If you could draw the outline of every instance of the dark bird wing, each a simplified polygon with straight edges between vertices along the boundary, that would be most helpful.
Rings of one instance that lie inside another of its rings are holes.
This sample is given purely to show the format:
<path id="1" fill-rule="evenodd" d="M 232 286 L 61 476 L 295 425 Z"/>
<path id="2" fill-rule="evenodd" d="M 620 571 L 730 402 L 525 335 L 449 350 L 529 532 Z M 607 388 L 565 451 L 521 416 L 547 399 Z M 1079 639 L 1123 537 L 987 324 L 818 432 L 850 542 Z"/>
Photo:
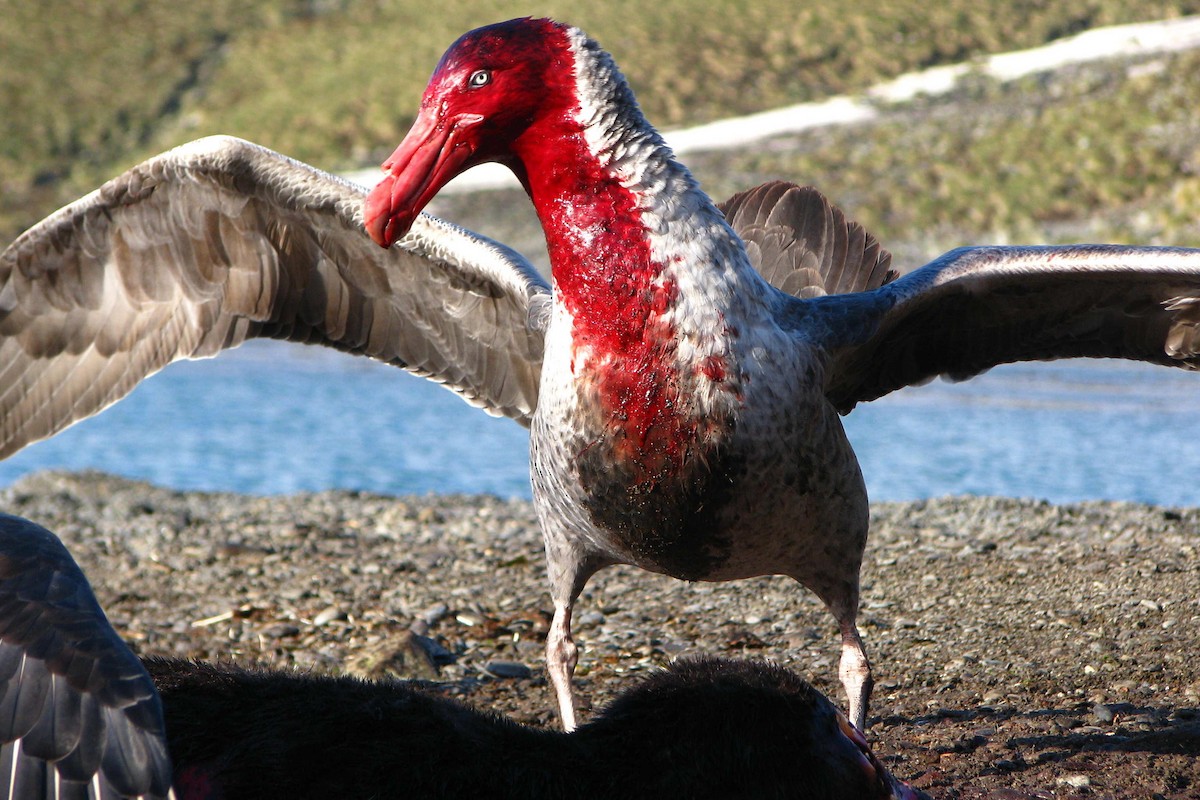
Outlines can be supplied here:
<path id="1" fill-rule="evenodd" d="M 1200 367 L 1200 250 L 1106 245 L 975 247 L 955 250 L 873 292 L 816 298 L 801 313 L 810 341 L 827 352 L 826 395 L 843 412 L 906 385 L 922 383 L 938 375 L 961 381 L 1000 363 L 1073 357 L 1114 357 L 1194 369 Z"/>
<path id="2" fill-rule="evenodd" d="M 872 290 L 894 279 L 898 273 L 890 269 L 891 255 L 861 226 L 850 220 L 815 188 L 774 181 L 735 195 L 718 206 L 744 243 L 752 266 L 776 288 L 800 298 Z"/>
<path id="3" fill-rule="evenodd" d="M 171 770 L 159 697 L 148 673 L 112 628 L 96 600 L 85 577 L 57 536 L 22 518 L 0 514 L 0 794 L 4 798 L 162 798 L 170 796 Z"/>
<path id="4" fill-rule="evenodd" d="M 526 423 L 536 404 L 549 287 L 526 260 L 508 248 L 427 215 L 419 218 L 406 239 L 386 252 L 371 241 L 362 228 L 363 189 L 260 147 L 231 137 L 209 137 L 145 161 L 30 229 L 0 255 L 0 458 L 116 402 L 144 378 L 176 359 L 207 357 L 257 336 L 331 346 L 391 363 L 446 385 L 472 404 Z"/>

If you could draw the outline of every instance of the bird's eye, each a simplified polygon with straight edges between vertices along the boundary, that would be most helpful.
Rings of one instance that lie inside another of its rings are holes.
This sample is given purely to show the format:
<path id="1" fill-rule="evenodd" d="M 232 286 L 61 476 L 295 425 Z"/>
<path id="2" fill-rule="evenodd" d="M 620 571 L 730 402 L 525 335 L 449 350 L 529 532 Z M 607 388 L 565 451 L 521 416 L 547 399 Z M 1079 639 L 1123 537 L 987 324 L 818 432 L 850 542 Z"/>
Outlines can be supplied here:
<path id="1" fill-rule="evenodd" d="M 490 84 L 492 76 L 490 70 L 480 69 L 472 73 L 469 78 L 467 83 L 469 88 L 477 88 Z"/>

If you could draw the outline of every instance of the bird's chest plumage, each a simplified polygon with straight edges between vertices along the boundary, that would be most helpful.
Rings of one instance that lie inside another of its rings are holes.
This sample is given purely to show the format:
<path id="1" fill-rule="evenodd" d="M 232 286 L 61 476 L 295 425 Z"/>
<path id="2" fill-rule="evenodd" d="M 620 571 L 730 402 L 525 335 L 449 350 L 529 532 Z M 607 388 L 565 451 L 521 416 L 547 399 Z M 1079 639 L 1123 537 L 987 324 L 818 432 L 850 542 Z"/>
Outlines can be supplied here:
<path id="1" fill-rule="evenodd" d="M 534 497 L 552 564 L 623 562 L 682 578 L 718 580 L 776 571 L 779 564 L 804 562 L 802 554 L 780 560 L 778 547 L 790 547 L 829 521 L 816 497 L 842 449 L 853 460 L 835 415 L 821 395 L 817 358 L 777 323 L 779 296 L 750 266 L 741 242 L 684 170 L 645 132 L 602 113 L 583 126 L 582 163 L 589 191 L 547 180 L 531 181 L 531 194 L 545 230 L 554 276 L 554 309 L 546 337 L 539 398 L 530 433 Z M 833 458 L 817 457 L 823 447 Z"/>
<path id="2" fill-rule="evenodd" d="M 556 530 L 586 538 L 588 547 L 606 558 L 685 578 L 712 579 L 731 573 L 761 574 L 762 547 L 753 532 L 774 535 L 773 513 L 758 506 L 760 497 L 782 493 L 786 499 L 779 504 L 780 518 L 797 513 L 789 499 L 809 494 L 816 459 L 805 460 L 802 453 L 831 435 L 797 409 L 824 402 L 819 396 L 806 403 L 799 393 L 815 389 L 811 365 L 789 336 L 766 318 L 749 319 L 736 308 L 708 307 L 698 313 L 689 309 L 651 321 L 644 346 L 617 353 L 600 351 L 578 330 L 565 307 L 559 305 L 548 333 L 540 397 L 531 440 L 535 495 L 549 536 Z"/>

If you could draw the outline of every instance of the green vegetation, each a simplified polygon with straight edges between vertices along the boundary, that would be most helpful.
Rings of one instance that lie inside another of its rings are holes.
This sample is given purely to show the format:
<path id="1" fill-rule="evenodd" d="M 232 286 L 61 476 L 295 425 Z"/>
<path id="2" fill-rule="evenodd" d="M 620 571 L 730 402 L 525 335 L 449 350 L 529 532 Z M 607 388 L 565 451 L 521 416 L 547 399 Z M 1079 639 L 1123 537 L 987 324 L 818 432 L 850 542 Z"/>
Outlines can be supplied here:
<path id="1" fill-rule="evenodd" d="M 1103 241 L 1200 246 L 1200 51 L 1131 64 L 1099 63 L 1004 84 L 978 78 L 949 96 L 889 109 L 877 123 L 822 130 L 769 143 L 769 147 L 736 154 L 704 153 L 688 160 L 708 190 L 717 197 L 778 177 L 818 186 L 886 244 L 908 242 L 913 257 L 928 257 L 958 244 L 1015 241 Z"/>
<path id="2" fill-rule="evenodd" d="M 1035 45 L 1089 27 L 1200 12 L 1200 0 L 1081 0 L 1069 4 L 1029 0 L 951 0 L 944 2 L 846 0 L 839 4 L 803 4 L 790 0 L 715 3 L 710 0 L 626 0 L 577 8 L 565 2 L 518 3 L 501 0 L 470 0 L 437 8 L 410 0 L 279 0 L 178 3 L 161 0 L 109 0 L 102 5 L 74 0 L 0 0 L 0 239 L 6 240 L 51 210 L 149 154 L 212 132 L 234 133 L 332 170 L 360 166 L 384 158 L 410 123 L 421 89 L 440 53 L 457 35 L 480 24 L 526 13 L 547 14 L 579 24 L 616 54 L 652 120 L 666 128 L 856 90 L 912 69 Z M 892 184 L 877 212 L 882 234 L 913 236 L 910 226 L 928 219 L 924 205 L 939 198 L 1004 225 L 1019 216 L 1021 175 L 1044 176 L 1055 160 L 1022 167 L 1033 138 L 1028 118 L 1008 114 L 1010 129 L 998 131 L 977 160 L 1014 173 L 1000 211 L 979 202 L 980 187 L 966 170 L 951 169 L 945 178 L 929 165 L 943 159 L 933 145 L 904 144 L 913 126 L 897 126 L 888 142 L 883 131 L 838 133 L 847 149 L 825 170 L 810 149 L 789 160 L 754 162 L 738 167 L 820 184 L 841 202 L 865 209 L 876 198 L 866 189 L 884 178 Z M 1133 109 L 1135 92 L 1122 91 L 1119 110 L 1100 100 L 1108 88 L 1093 89 L 1095 113 L 1085 133 L 1095 143 L 1114 131 L 1124 137 L 1088 174 L 1102 175 L 1083 208 L 1057 185 L 1044 186 L 1046 212 L 1061 219 L 1113 203 L 1146 202 L 1137 187 L 1155 184 L 1196 158 L 1166 143 L 1149 148 L 1129 145 L 1156 110 Z M 983 86 L 974 119 L 959 120 L 933 103 L 928 113 L 963 131 L 940 145 L 954 162 L 990 103 Z M 1047 99 L 1041 112 L 1063 141 L 1072 134 L 1070 115 L 1054 121 L 1053 100 Z M 882 177 L 869 149 L 876 141 L 896 158 Z M 1169 76 L 1147 76 L 1146 83 L 1168 88 L 1185 78 L 1172 65 Z M 1198 190 L 1193 181 L 1170 184 L 1195 206 Z M 835 171 L 850 181 L 826 183 Z M 1171 103 L 1184 104 L 1183 87 Z"/>

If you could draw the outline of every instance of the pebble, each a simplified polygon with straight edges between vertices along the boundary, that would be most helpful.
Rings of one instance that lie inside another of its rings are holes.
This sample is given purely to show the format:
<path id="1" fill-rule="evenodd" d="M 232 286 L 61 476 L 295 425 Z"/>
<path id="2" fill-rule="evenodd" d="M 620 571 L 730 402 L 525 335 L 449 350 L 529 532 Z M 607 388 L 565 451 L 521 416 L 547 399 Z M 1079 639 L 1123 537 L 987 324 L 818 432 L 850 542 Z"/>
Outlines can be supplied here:
<path id="1" fill-rule="evenodd" d="M 500 660 L 495 660 L 485 663 L 483 671 L 490 676 L 501 679 L 525 679 L 532 677 L 532 670 L 526 665 L 519 662 Z"/>
<path id="2" fill-rule="evenodd" d="M 1109 724 L 1113 722 L 1114 718 L 1114 713 L 1106 704 L 1098 703 L 1092 707 L 1092 714 L 1101 724 Z"/>
<path id="3" fill-rule="evenodd" d="M 451 663 L 455 656 L 434 640 L 407 630 L 399 637 L 383 642 L 377 647 L 360 655 L 358 660 L 367 674 L 373 677 L 393 676 L 391 677 L 433 679 L 439 677 L 439 667 Z"/>
<path id="4" fill-rule="evenodd" d="M 592 611 L 580 615 L 578 619 L 573 625 L 573 630 L 581 630 L 593 628 L 604 623 L 606 619 L 605 615 L 601 612 L 597 611 Z"/>
<path id="5" fill-rule="evenodd" d="M 312 619 L 315 626 L 322 626 L 330 622 L 337 620 L 343 620 L 347 618 L 347 613 L 341 608 L 334 606 L 330 606 L 320 612 L 317 616 Z"/>
<path id="6" fill-rule="evenodd" d="M 443 603 L 437 603 L 427 608 L 420 614 L 420 618 L 429 626 L 433 626 L 447 615 L 449 611 L 447 604 Z"/>
<path id="7" fill-rule="evenodd" d="M 262 635 L 268 638 L 275 639 L 279 639 L 298 635 L 301 632 L 299 627 L 290 623 L 277 623 L 262 630 Z"/>

